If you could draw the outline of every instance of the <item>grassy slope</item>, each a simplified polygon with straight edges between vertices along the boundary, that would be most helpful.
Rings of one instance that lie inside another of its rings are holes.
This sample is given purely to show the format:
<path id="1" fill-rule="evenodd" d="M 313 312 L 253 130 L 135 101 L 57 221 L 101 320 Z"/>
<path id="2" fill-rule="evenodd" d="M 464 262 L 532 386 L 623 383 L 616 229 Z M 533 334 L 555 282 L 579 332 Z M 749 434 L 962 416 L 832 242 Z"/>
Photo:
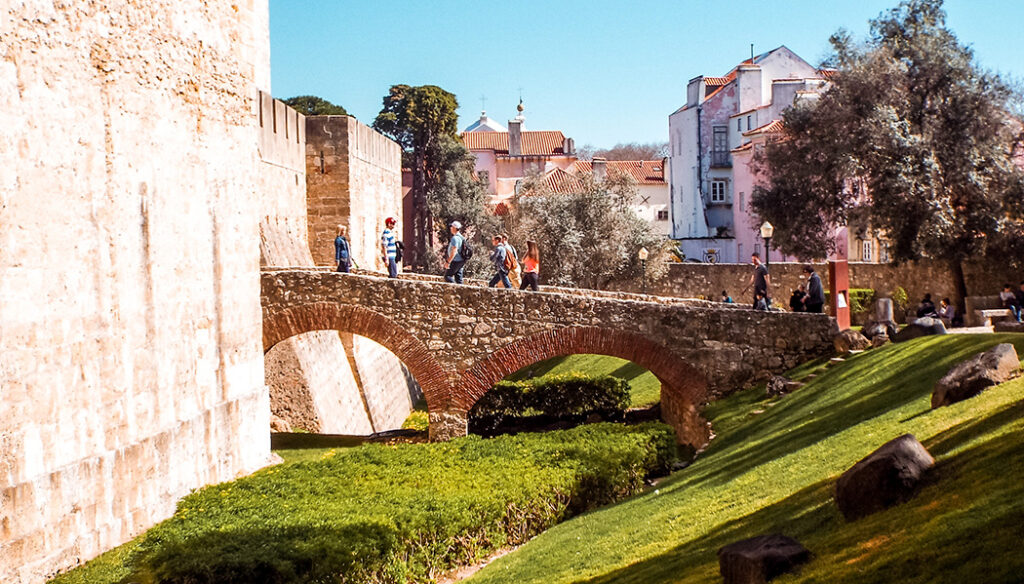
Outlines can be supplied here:
<path id="1" fill-rule="evenodd" d="M 629 361 L 604 355 L 584 354 L 548 359 L 525 368 L 508 377 L 511 381 L 550 374 L 570 373 L 574 371 L 596 376 L 609 375 L 623 379 L 630 384 L 631 407 L 640 407 L 652 405 L 660 401 L 660 383 L 650 371 Z"/>
<path id="2" fill-rule="evenodd" d="M 805 388 L 779 401 L 762 400 L 762 393 L 753 389 L 712 405 L 706 412 L 719 436 L 699 460 L 646 494 L 558 525 L 479 572 L 472 582 L 605 583 L 720 582 L 715 550 L 729 542 L 779 530 L 802 541 L 816 557 L 800 574 L 781 577 L 774 582 L 1019 582 L 1024 570 L 1024 556 L 1019 549 L 1024 533 L 1024 381 L 1019 379 L 964 402 L 933 411 L 929 409 L 931 386 L 955 363 L 998 342 L 1012 342 L 1024 354 L 1024 335 L 952 335 L 926 338 L 861 354 L 813 379 Z M 851 523 L 845 522 L 831 500 L 837 476 L 886 441 L 904 433 L 914 433 L 938 460 L 927 484 L 911 502 Z"/>

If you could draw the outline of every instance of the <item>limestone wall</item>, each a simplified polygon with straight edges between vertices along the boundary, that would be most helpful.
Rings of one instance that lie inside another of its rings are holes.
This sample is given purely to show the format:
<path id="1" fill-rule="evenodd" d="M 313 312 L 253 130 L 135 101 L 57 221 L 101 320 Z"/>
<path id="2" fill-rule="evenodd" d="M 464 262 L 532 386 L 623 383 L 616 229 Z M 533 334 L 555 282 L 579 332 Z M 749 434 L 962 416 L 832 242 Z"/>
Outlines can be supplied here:
<path id="1" fill-rule="evenodd" d="M 347 226 L 356 264 L 364 269 L 385 270 L 379 259 L 379 237 L 385 218 L 391 215 L 401 220 L 401 149 L 397 144 L 349 116 L 311 116 L 306 119 L 307 131 L 306 157 L 309 228 L 309 245 L 316 265 L 326 266 L 334 263 L 334 241 L 338 224 Z"/>
<path id="2" fill-rule="evenodd" d="M 173 511 L 176 500 L 194 488 L 250 472 L 269 461 L 268 404 L 263 385 L 258 274 L 257 151 L 256 84 L 269 79 L 266 1 L 235 4 L 200 0 L 154 0 L 144 3 L 7 3 L 0 11 L 0 128 L 0 432 L 0 583 L 34 583 L 129 539 Z"/>
<path id="3" fill-rule="evenodd" d="M 905 289 L 911 302 L 916 302 L 926 293 L 931 293 L 934 298 L 955 297 L 949 266 L 940 262 L 922 261 L 895 266 L 882 264 L 850 262 L 851 288 L 870 288 L 888 296 L 899 286 Z M 749 264 L 718 264 L 676 263 L 670 265 L 668 275 L 660 281 L 648 283 L 648 291 L 655 294 L 690 298 L 703 296 L 717 301 L 722 290 L 727 290 L 737 302 L 747 302 L 749 294 L 740 297 L 739 293 L 749 281 L 752 268 Z M 993 262 L 968 262 L 963 265 L 969 295 L 996 295 L 1004 282 L 1019 283 L 1024 277 L 1024 271 L 1010 263 L 1000 264 Z M 787 304 L 791 291 L 804 281 L 802 269 L 803 264 L 772 262 L 769 269 L 774 283 L 774 301 Z M 820 274 L 827 289 L 830 284 L 827 264 L 814 264 L 816 271 Z M 635 292 L 638 287 L 631 284 L 623 288 Z"/>

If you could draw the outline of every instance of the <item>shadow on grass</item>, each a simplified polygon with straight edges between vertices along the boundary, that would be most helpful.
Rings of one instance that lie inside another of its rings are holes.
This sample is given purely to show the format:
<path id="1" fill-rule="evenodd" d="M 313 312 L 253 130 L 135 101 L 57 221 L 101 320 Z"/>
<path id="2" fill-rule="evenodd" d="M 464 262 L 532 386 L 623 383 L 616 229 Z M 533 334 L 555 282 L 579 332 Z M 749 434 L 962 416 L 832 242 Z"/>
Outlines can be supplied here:
<path id="1" fill-rule="evenodd" d="M 773 409 L 772 415 L 746 423 L 713 442 L 707 454 L 715 454 L 715 466 L 703 470 L 715 486 L 725 484 L 755 467 L 807 447 L 850 427 L 879 416 L 908 407 L 913 402 L 929 396 L 936 381 L 958 362 L 997 343 L 1007 341 L 998 335 L 963 335 L 956 339 L 932 337 L 879 349 L 889 354 L 886 362 L 893 364 L 881 370 L 872 364 L 878 360 L 863 359 L 867 354 L 858 355 L 840 366 L 829 370 L 812 381 L 817 391 L 799 390 L 781 401 Z M 943 359 L 933 359 L 920 349 L 923 344 L 943 342 L 948 348 Z M 839 399 L 826 388 L 834 385 L 856 386 L 857 390 Z M 1012 339 L 1020 348 L 1024 348 L 1024 335 L 1014 335 Z"/>
<path id="2" fill-rule="evenodd" d="M 631 381 L 640 376 L 648 372 L 648 370 L 632 362 L 627 361 L 615 370 L 611 371 L 608 375 L 628 381 Z"/>
<path id="3" fill-rule="evenodd" d="M 1024 572 L 1024 555 L 1018 552 L 1024 533 L 1024 451 L 1024 423 L 1020 422 L 1024 401 L 970 424 L 964 424 L 934 439 L 935 447 L 948 452 L 989 436 L 937 464 L 913 500 L 854 522 L 846 522 L 833 503 L 834 481 L 822 481 L 767 507 L 714 529 L 710 535 L 682 543 L 656 556 L 575 584 L 710 582 L 720 581 L 716 551 L 724 545 L 754 536 L 781 531 L 806 545 L 816 557 L 796 575 L 783 578 L 787 582 L 854 582 L 862 584 L 953 582 L 1019 583 Z"/>

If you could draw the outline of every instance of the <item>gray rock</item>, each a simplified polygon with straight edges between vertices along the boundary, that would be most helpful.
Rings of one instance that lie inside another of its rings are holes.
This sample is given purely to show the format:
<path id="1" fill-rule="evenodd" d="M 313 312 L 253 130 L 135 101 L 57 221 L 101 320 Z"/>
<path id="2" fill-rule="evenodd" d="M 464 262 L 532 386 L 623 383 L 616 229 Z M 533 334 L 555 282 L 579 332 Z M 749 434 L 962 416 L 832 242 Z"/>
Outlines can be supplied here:
<path id="1" fill-rule="evenodd" d="M 790 380 L 782 376 L 775 375 L 771 377 L 766 385 L 766 395 L 770 397 L 775 397 L 789 394 L 805 384 Z"/>
<path id="2" fill-rule="evenodd" d="M 847 520 L 854 520 L 910 499 L 916 490 L 926 470 L 934 466 L 934 459 L 917 439 L 912 434 L 905 434 L 887 443 L 857 463 L 841 475 L 837 483 L 835 502 Z"/>
<path id="3" fill-rule="evenodd" d="M 1005 319 L 993 323 L 994 332 L 1018 332 L 1016 333 L 1024 332 L 1024 323 L 1009 319 Z"/>
<path id="4" fill-rule="evenodd" d="M 934 387 L 931 403 L 933 409 L 974 397 L 989 387 L 1002 383 L 1019 375 L 1020 361 L 1013 344 L 1003 343 L 954 366 Z"/>
<path id="5" fill-rule="evenodd" d="M 833 339 L 833 346 L 838 353 L 849 353 L 850 351 L 870 349 L 870 343 L 867 338 L 859 332 L 852 329 L 845 329 L 837 334 Z"/>
<path id="6" fill-rule="evenodd" d="M 924 336 L 933 335 L 948 334 L 945 326 L 940 319 L 928 317 L 921 317 L 905 327 L 895 335 L 892 342 L 903 342 Z"/>
<path id="7" fill-rule="evenodd" d="M 793 571 L 796 567 L 809 561 L 811 553 L 796 540 L 781 534 L 771 534 L 759 536 L 727 545 L 718 550 L 720 572 L 726 584 L 762 584 L 780 575 Z"/>

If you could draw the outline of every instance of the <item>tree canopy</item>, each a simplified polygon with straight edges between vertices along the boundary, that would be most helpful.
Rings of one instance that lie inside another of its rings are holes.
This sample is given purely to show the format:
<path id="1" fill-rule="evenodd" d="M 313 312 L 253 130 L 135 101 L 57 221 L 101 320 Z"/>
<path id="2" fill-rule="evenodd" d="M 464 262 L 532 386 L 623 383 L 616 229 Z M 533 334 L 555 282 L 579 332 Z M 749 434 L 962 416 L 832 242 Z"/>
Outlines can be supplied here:
<path id="1" fill-rule="evenodd" d="M 580 176 L 577 187 L 570 192 L 555 192 L 545 186 L 539 175 L 528 178 L 505 219 L 507 232 L 520 246 L 527 240 L 537 241 L 541 255 L 541 276 L 546 284 L 603 289 L 623 280 L 641 280 L 641 267 L 636 254 L 641 247 L 646 247 L 650 254 L 646 267 L 648 279 L 657 279 L 666 273 L 673 243 L 652 231 L 650 224 L 640 218 L 631 206 L 638 195 L 633 178 L 625 175 L 609 175 L 604 181 L 587 174 Z"/>
<path id="2" fill-rule="evenodd" d="M 286 104 L 305 116 L 329 115 L 349 115 L 344 107 L 332 103 L 319 97 L 310 95 L 302 95 L 289 98 L 282 101 Z"/>
<path id="3" fill-rule="evenodd" d="M 971 52 L 946 26 L 941 0 L 908 0 L 871 21 L 869 39 L 857 43 L 848 32 L 840 31 L 831 37 L 834 53 L 827 63 L 837 69 L 830 87 L 817 100 L 804 100 L 784 112 L 785 138 L 767 145 L 754 159 L 764 183 L 754 189 L 751 201 L 756 214 L 776 225 L 774 242 L 785 252 L 809 258 L 834 250 L 834 227 L 860 222 L 883 235 L 894 261 L 928 258 L 948 260 L 956 273 L 962 260 L 1021 245 L 1024 213 L 1024 175 L 1013 159 L 1021 144 L 1021 120 L 1013 115 L 1021 99 L 999 76 L 980 69 Z M 962 272 L 957 287 L 963 292 Z"/>
<path id="4" fill-rule="evenodd" d="M 420 86 L 394 85 L 383 99 L 383 107 L 373 123 L 373 128 L 396 141 L 403 149 L 403 166 L 412 172 L 412 195 L 415 242 L 406 242 L 411 264 L 422 269 L 426 268 L 433 222 L 427 194 L 437 189 L 453 161 L 450 150 L 440 143 L 444 140 L 457 141 L 457 101 L 455 96 L 439 87 L 431 85 Z"/>

